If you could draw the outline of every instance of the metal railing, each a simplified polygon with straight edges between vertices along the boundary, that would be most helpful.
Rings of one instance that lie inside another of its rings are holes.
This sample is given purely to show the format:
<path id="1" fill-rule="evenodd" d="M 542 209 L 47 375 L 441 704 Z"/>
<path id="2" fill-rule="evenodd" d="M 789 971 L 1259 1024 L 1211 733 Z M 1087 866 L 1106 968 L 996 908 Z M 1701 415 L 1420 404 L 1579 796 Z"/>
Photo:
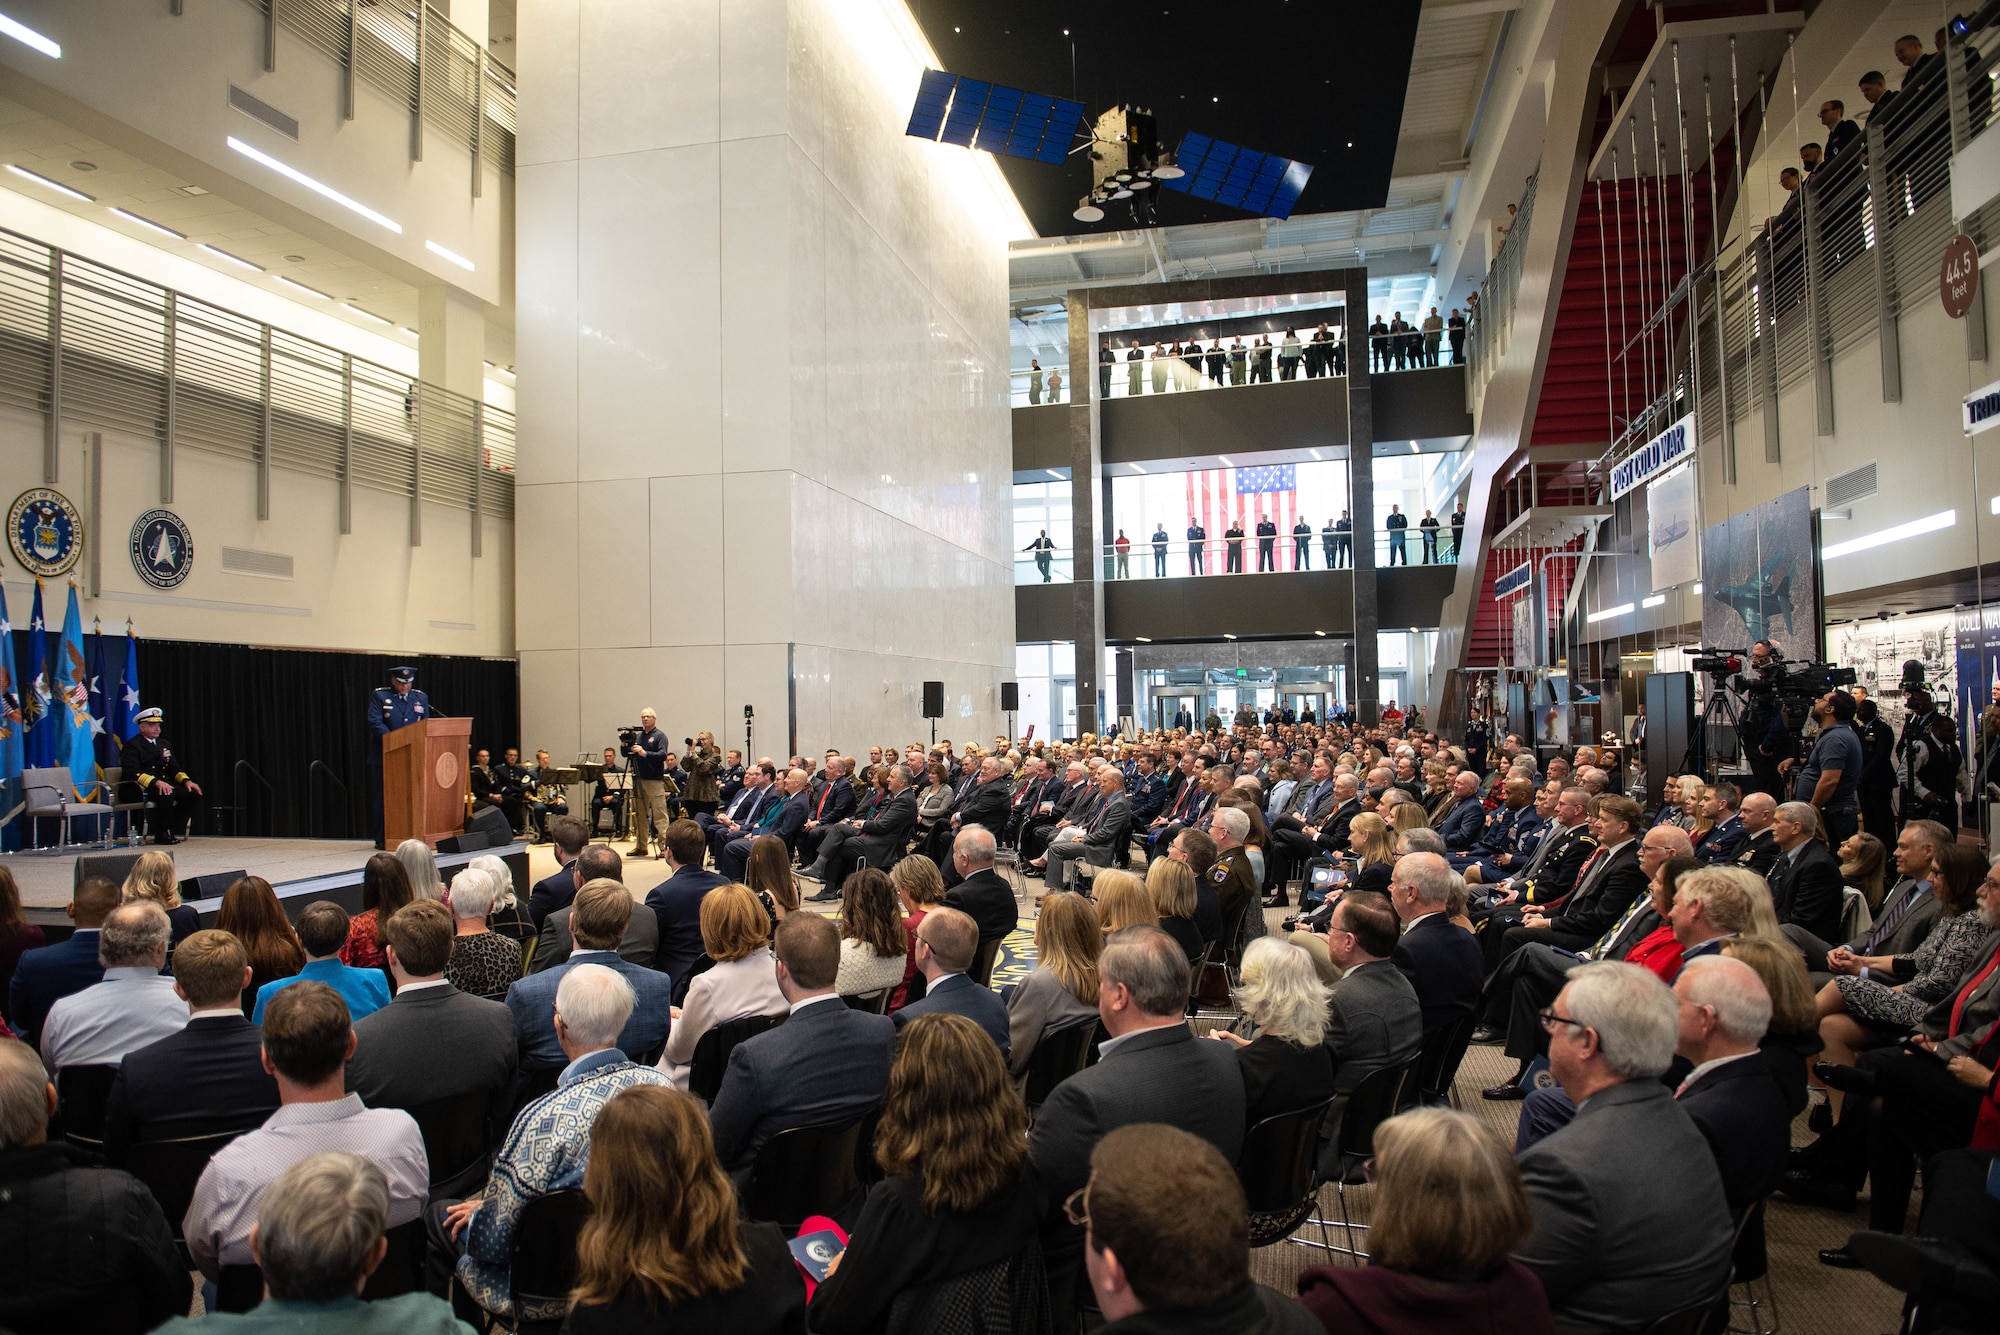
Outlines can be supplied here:
<path id="1" fill-rule="evenodd" d="M 1314 346 L 1302 339 L 1293 349 L 1278 343 L 1208 348 L 1182 353 L 1169 348 L 1135 361 L 1125 359 L 1124 349 L 1117 350 L 1117 360 L 1095 364 L 1099 401 L 1177 392 L 1231 388 L 1288 380 L 1346 376 L 1348 349 L 1341 339 Z M 1454 345 L 1447 329 L 1438 329 L 1435 346 L 1422 328 L 1403 333 L 1370 336 L 1372 373 L 1464 364 L 1463 337 Z M 1065 364 L 1010 371 L 1011 406 L 1018 407 L 1073 402 L 1070 366 Z"/>
<path id="2" fill-rule="evenodd" d="M 1539 177 L 1539 165 L 1528 181 L 1514 218 L 1481 285 L 1468 322 L 1467 357 L 1473 369 L 1468 378 L 1468 404 L 1476 402 L 1478 393 L 1496 370 L 1500 358 L 1505 352 L 1517 298 Z"/>
<path id="3" fill-rule="evenodd" d="M 342 71 L 342 115 L 351 120 L 356 112 L 355 82 L 360 79 L 398 102 L 410 115 L 410 160 L 423 160 L 427 126 L 471 154 L 470 194 L 482 195 L 485 165 L 509 174 L 513 173 L 517 106 L 516 76 L 430 5 L 404 0 L 244 0 L 265 19 L 261 55 L 265 71 L 276 69 L 276 27 L 281 26 L 337 63 Z M 183 4 L 176 0 L 173 13 L 183 13 Z"/>
<path id="4" fill-rule="evenodd" d="M 420 540 L 420 502 L 454 505 L 472 512 L 473 555 L 482 554 L 480 517 L 512 518 L 515 431 L 513 414 L 11 231 L 0 229 L 0 405 L 41 414 L 46 420 L 44 481 L 57 481 L 57 442 L 64 425 L 84 425 L 158 441 L 161 503 L 173 501 L 176 452 L 183 447 L 247 461 L 257 469 L 258 518 L 269 518 L 270 470 L 281 467 L 339 482 L 341 532 L 350 532 L 352 485 L 412 498 L 412 542 Z"/>
<path id="5" fill-rule="evenodd" d="M 1370 539 L 1369 531 L 1328 534 L 1316 529 L 1310 536 L 1283 532 L 1272 540 L 1268 558 L 1254 532 L 1237 542 L 1217 536 L 1198 543 L 1177 540 L 1158 545 L 1147 539 L 1134 540 L 1123 553 L 1112 543 L 1100 549 L 1099 578 L 1104 581 L 1194 578 L 1222 575 L 1320 571 L 1352 568 L 1354 541 Z M 1443 523 L 1426 542 L 1425 531 L 1415 524 L 1403 531 L 1377 530 L 1373 534 L 1375 568 L 1456 564 L 1457 554 L 1454 529 Z M 1019 552 L 1014 557 L 1015 584 L 1073 582 L 1074 550 L 1059 547 L 1043 553 Z"/>

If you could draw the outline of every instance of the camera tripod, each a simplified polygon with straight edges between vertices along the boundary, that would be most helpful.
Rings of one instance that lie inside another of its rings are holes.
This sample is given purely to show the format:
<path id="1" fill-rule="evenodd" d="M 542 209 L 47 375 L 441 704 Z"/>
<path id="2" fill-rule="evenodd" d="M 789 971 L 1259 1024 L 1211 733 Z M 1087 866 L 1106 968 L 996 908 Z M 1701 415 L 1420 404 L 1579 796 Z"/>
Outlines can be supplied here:
<path id="1" fill-rule="evenodd" d="M 1740 754 L 1741 736 L 1740 732 L 1741 706 L 1722 680 L 1713 680 L 1705 703 L 1675 773 L 1701 775 L 1705 781 L 1713 782 L 1715 777 L 1710 761 L 1735 760 Z M 1732 737 L 1737 744 L 1733 747 L 1727 744 Z"/>

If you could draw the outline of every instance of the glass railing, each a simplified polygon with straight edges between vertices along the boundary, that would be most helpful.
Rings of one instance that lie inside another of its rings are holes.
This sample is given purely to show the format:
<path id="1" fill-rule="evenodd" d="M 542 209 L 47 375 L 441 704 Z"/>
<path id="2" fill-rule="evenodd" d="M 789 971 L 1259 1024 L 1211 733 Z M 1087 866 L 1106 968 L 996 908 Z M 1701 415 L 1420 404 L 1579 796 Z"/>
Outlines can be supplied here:
<path id="1" fill-rule="evenodd" d="M 1369 533 L 1326 535 L 1316 530 L 1311 536 L 1286 534 L 1266 540 L 1250 534 L 1238 542 L 1216 537 L 1198 543 L 1135 541 L 1122 551 L 1112 544 L 1101 548 L 1099 578 L 1105 581 L 1196 578 L 1220 575 L 1301 572 L 1351 568 L 1355 539 L 1368 540 Z M 1452 529 L 1444 524 L 1426 540 L 1426 532 L 1414 527 L 1401 532 L 1379 531 L 1373 535 L 1376 567 L 1456 564 L 1457 550 Z M 1071 582 L 1074 577 L 1074 551 L 1058 548 L 1043 553 L 1021 552 L 1014 557 L 1016 584 Z"/>
<path id="2" fill-rule="evenodd" d="M 1121 350 L 1116 361 L 1095 366 L 1099 400 L 1236 387 L 1290 380 L 1345 376 L 1348 350 L 1345 342 L 1309 343 L 1302 340 L 1295 345 L 1277 344 L 1155 355 L 1148 349 L 1143 360 L 1127 360 Z M 1370 337 L 1370 371 L 1376 373 L 1465 364 L 1464 332 L 1454 341 L 1450 330 L 1416 331 Z M 1010 372 L 1012 406 L 1023 407 L 1073 402 L 1072 368 L 1064 364 Z"/>

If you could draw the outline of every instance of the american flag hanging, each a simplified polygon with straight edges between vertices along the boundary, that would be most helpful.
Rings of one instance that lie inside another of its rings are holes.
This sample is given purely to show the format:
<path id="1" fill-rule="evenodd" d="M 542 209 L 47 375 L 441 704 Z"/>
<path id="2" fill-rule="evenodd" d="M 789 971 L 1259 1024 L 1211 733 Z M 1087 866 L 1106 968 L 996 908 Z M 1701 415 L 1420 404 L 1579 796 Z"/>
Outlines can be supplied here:
<path id="1" fill-rule="evenodd" d="M 1256 526 L 1260 516 L 1269 517 L 1279 530 L 1276 552 L 1278 570 L 1294 569 L 1291 530 L 1298 520 L 1296 464 L 1193 471 L 1187 474 L 1188 515 L 1195 516 L 1208 534 L 1207 549 L 1210 572 L 1224 570 L 1223 536 L 1233 519 L 1241 518 L 1245 535 L 1245 570 L 1256 571 Z"/>

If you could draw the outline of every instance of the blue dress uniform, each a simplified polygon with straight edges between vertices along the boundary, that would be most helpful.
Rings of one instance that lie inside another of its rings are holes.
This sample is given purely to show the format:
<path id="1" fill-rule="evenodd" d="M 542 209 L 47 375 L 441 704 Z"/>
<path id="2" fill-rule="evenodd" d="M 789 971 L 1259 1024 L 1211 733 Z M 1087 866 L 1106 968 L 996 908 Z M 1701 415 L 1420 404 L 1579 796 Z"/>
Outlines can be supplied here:
<path id="1" fill-rule="evenodd" d="M 382 740 L 387 734 L 434 716 L 427 695 L 413 686 L 406 692 L 399 692 L 393 685 L 374 689 L 368 709 L 368 723 L 373 735 L 368 749 L 368 761 L 370 772 L 371 818 L 374 843 L 377 848 L 385 847 Z M 415 669 L 404 666 L 392 669 L 389 675 L 392 680 L 415 680 Z"/>

